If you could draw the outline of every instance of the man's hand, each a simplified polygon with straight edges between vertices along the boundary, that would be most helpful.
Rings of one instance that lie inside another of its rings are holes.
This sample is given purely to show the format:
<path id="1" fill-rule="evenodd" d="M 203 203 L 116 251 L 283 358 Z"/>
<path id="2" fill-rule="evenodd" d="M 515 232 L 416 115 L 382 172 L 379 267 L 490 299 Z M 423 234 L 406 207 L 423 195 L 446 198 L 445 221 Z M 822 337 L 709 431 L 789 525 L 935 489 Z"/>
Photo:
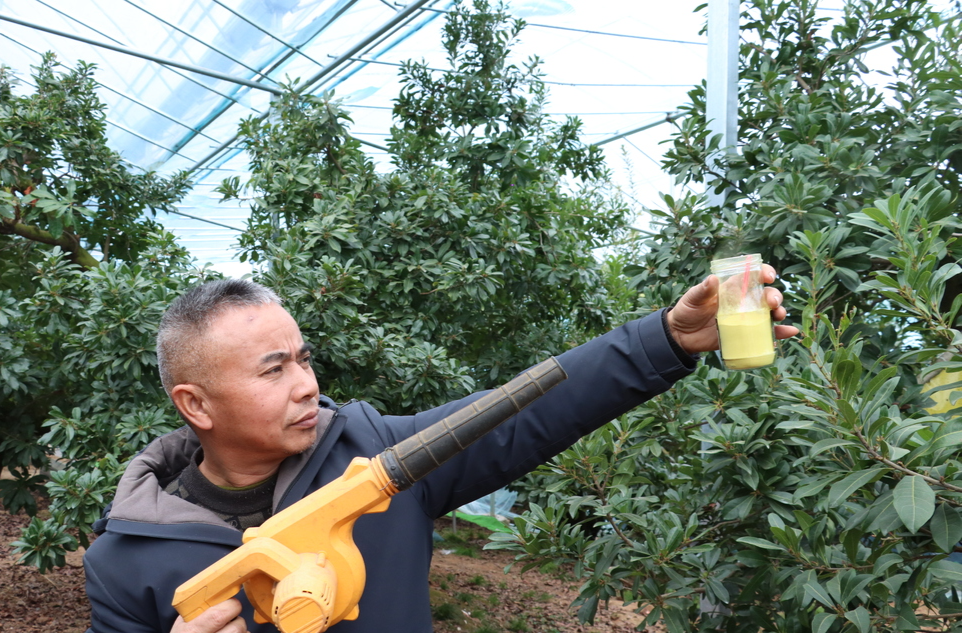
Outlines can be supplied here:
<path id="1" fill-rule="evenodd" d="M 715 322 L 718 305 L 719 278 L 711 274 L 700 284 L 688 290 L 667 315 L 669 329 L 675 341 L 687 352 L 691 354 L 719 349 L 718 337 Z M 786 311 L 782 304 L 782 293 L 774 288 L 766 287 L 765 297 L 771 310 L 774 321 L 782 321 L 786 316 Z M 776 325 L 774 329 L 776 338 L 783 339 L 797 335 L 800 331 L 792 326 Z M 774 282 L 776 275 L 774 268 L 766 264 L 762 268 L 762 281 L 767 284 Z"/>
<path id="2" fill-rule="evenodd" d="M 236 599 L 229 599 L 210 608 L 202 614 L 187 624 L 179 615 L 170 633 L 247 633 L 248 629 L 243 618 L 239 617 L 241 610 L 241 603 Z"/>

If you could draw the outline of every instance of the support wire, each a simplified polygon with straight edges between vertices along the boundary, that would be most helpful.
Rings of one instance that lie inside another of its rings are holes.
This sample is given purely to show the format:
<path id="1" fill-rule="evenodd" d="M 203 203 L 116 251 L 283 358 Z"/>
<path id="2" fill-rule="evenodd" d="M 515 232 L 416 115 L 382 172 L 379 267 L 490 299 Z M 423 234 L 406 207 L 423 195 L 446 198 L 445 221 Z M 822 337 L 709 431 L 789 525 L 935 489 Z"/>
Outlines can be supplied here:
<path id="1" fill-rule="evenodd" d="M 62 37 L 78 41 L 98 47 L 133 56 L 164 65 L 178 68 L 224 81 L 245 86 L 278 95 L 283 94 L 281 90 L 252 81 L 230 76 L 222 73 L 142 52 L 128 47 L 110 44 L 26 21 L 0 13 L 0 20 L 9 22 Z"/>

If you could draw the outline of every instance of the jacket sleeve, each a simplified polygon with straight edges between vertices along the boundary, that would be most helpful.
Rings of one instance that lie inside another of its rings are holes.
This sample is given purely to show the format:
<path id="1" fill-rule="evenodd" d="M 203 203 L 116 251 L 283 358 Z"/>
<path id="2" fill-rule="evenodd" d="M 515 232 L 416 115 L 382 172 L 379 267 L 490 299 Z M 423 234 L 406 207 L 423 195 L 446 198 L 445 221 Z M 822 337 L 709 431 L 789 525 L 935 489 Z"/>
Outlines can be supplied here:
<path id="1" fill-rule="evenodd" d="M 557 357 L 568 375 L 567 379 L 522 411 L 429 475 L 412 488 L 428 515 L 437 517 L 513 481 L 572 445 L 576 440 L 635 407 L 669 389 L 675 382 L 695 369 L 695 358 L 677 355 L 663 325 L 661 311 L 644 318 L 631 322 Z M 399 420 L 401 429 L 387 420 L 393 431 L 404 430 L 400 439 L 427 427 L 482 394 L 475 394 L 463 400 Z"/>
<path id="2" fill-rule="evenodd" d="M 233 550 L 235 546 L 201 541 L 144 537 L 108 531 L 93 542 L 84 557 L 87 593 L 91 607 L 91 633 L 169 633 L 178 615 L 171 603 L 176 588 L 194 575 Z M 244 609 L 242 613 L 251 631 L 259 630 L 253 626 L 252 613 L 246 600 L 240 596 Z"/>
<path id="3" fill-rule="evenodd" d="M 94 566 L 85 560 L 86 592 L 90 602 L 91 610 L 91 626 L 86 633 L 167 633 L 167 631 L 161 632 L 156 623 L 151 624 L 143 620 L 136 614 L 132 613 L 115 599 Z"/>

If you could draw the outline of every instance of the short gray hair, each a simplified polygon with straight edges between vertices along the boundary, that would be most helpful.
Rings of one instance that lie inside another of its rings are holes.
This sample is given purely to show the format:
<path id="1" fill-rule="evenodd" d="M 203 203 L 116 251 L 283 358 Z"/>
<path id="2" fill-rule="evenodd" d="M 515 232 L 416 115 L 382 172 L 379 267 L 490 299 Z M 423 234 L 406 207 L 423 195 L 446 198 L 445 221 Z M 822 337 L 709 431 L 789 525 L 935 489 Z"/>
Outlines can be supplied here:
<path id="1" fill-rule="evenodd" d="M 208 282 L 195 287 L 176 299 L 167 310 L 162 318 L 158 331 L 156 345 L 158 367 L 162 383 L 168 395 L 176 385 L 205 377 L 207 368 L 207 347 L 204 340 L 214 319 L 228 309 L 274 303 L 280 305 L 282 301 L 275 292 L 257 283 L 242 279 L 225 279 Z"/>

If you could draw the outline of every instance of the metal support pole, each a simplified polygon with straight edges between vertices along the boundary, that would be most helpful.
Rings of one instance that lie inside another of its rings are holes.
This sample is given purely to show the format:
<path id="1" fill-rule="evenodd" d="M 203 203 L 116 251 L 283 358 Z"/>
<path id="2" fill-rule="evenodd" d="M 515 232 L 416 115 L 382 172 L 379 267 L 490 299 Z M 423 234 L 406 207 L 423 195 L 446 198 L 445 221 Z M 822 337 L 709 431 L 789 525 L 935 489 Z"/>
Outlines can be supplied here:
<path id="1" fill-rule="evenodd" d="M 721 135 L 719 148 L 708 160 L 709 168 L 717 172 L 721 169 L 717 164 L 718 158 L 725 153 L 733 151 L 737 141 L 738 72 L 739 0 L 708 0 L 708 53 L 706 115 L 710 136 Z M 715 193 L 711 187 L 707 193 L 710 205 L 720 207 L 724 204 L 726 192 Z M 702 426 L 703 433 L 711 430 L 707 423 Z M 709 449 L 707 442 L 702 442 L 702 452 Z"/>
<path id="2" fill-rule="evenodd" d="M 722 153 L 733 152 L 737 142 L 739 33 L 739 0 L 708 0 L 708 61 L 706 105 L 706 116 L 711 136 L 722 135 L 718 152 L 709 158 L 709 166 L 714 172 L 719 170 L 718 159 Z M 709 201 L 712 206 L 722 206 L 726 197 L 724 192 L 708 191 Z"/>
<path id="3" fill-rule="evenodd" d="M 406 19 L 434 0 L 415 0 L 380 27 L 371 33 L 347 52 L 333 61 L 315 75 L 299 85 L 295 91 L 299 93 L 304 93 L 325 77 L 337 70 L 352 58 L 369 46 L 377 42 L 380 38 L 394 29 Z M 187 173 L 193 173 L 198 171 L 236 141 L 239 135 L 235 135 L 190 168 Z M 262 120 L 268 115 L 264 114 L 257 119 Z"/>
<path id="4" fill-rule="evenodd" d="M 128 100 L 176 124 L 188 129 L 209 139 L 216 142 L 216 139 L 208 135 L 186 123 L 159 110 L 125 92 L 114 88 L 98 80 L 99 86 L 109 91 L 114 93 L 123 99 Z M 3 33 L 0 33 L 0 37 L 3 37 L 42 58 L 43 53 Z M 171 152 L 177 154 L 178 152 L 159 145 L 158 146 Z"/>
<path id="5" fill-rule="evenodd" d="M 427 4 L 435 0 L 416 0 L 393 16 L 381 26 L 345 53 L 302 84 L 297 91 L 304 92 L 325 77 L 375 42 L 384 35 L 396 28 L 406 19 L 419 11 Z"/>
<path id="6" fill-rule="evenodd" d="M 237 11 L 237 10 L 226 5 L 220 0 L 213 0 L 215 3 L 250 26 L 258 30 L 267 36 L 276 41 L 292 52 L 299 54 L 319 67 L 323 67 L 323 64 L 304 53 L 301 48 L 293 45 L 284 40 L 280 39 L 277 35 L 266 29 Z"/>
<path id="7" fill-rule="evenodd" d="M 122 42 L 95 28 L 90 24 L 84 22 L 70 14 L 42 0 L 36 0 L 40 5 L 44 6 L 67 19 L 84 27 L 120 46 L 124 46 Z M 170 69 L 171 72 L 200 87 L 211 92 L 215 93 L 231 102 L 238 103 L 234 97 L 218 90 L 214 86 L 202 83 L 201 81 L 177 69 Z M 22 42 L 7 38 L 23 46 Z"/>
<path id="8" fill-rule="evenodd" d="M 359 0 L 346 0 L 332 10 L 328 10 L 325 15 L 329 17 L 324 24 L 315 30 L 314 34 L 307 38 L 304 42 L 309 42 L 323 32 Z M 261 69 L 260 74 L 269 75 L 279 68 L 294 55 L 300 53 L 300 49 L 290 48 L 268 65 Z M 203 124 L 204 128 L 225 112 L 230 107 L 230 103 L 222 103 L 216 107 Z M 198 135 L 190 133 L 181 138 L 175 146 L 184 147 Z M 228 99 L 235 102 L 236 100 Z"/>
<path id="9" fill-rule="evenodd" d="M 106 43 L 15 18 L 11 16 L 0 14 L 0 19 L 23 26 L 110 50 L 155 62 L 167 66 L 178 68 L 229 82 L 246 86 L 279 95 L 284 94 L 282 90 L 252 81 L 230 76 L 225 74 L 149 54 L 126 47 Z"/>
<path id="10" fill-rule="evenodd" d="M 739 23 L 740 11 L 739 0 L 708 0 L 708 56 L 706 110 L 707 122 L 711 137 L 721 135 L 718 150 L 708 159 L 709 169 L 720 174 L 722 169 L 718 164 L 718 160 L 724 153 L 733 152 L 737 142 L 739 34 Z M 714 604 L 703 596 L 700 601 L 700 610 L 703 615 L 726 615 L 731 613 L 723 604 Z M 720 207 L 725 204 L 726 191 L 715 193 L 712 188 L 707 192 L 710 205 Z M 706 441 L 701 443 L 702 454 L 710 448 Z M 708 424 L 704 424 L 701 429 L 706 433 L 711 430 Z"/>
<path id="11" fill-rule="evenodd" d="M 173 214 L 189 218 L 198 221 L 229 229 L 233 231 L 244 232 L 244 229 L 232 226 L 198 216 L 186 213 L 179 210 L 165 209 L 165 213 Z"/>
<path id="12" fill-rule="evenodd" d="M 594 143 L 594 145 L 599 146 L 606 144 L 655 127 L 664 123 L 669 123 L 675 120 L 684 117 L 685 113 L 681 111 L 675 111 L 666 114 L 664 118 L 654 122 L 630 130 L 613 136 Z"/>
<path id="13" fill-rule="evenodd" d="M 210 43 L 194 35 L 189 31 L 184 29 L 142 6 L 130 0 L 124 0 L 130 5 L 163 24 L 170 29 L 179 33 L 227 59 L 248 70 L 255 75 L 259 75 L 264 79 L 276 85 L 279 85 L 277 81 L 272 78 L 262 71 L 251 67 L 241 60 L 214 46 Z"/>

